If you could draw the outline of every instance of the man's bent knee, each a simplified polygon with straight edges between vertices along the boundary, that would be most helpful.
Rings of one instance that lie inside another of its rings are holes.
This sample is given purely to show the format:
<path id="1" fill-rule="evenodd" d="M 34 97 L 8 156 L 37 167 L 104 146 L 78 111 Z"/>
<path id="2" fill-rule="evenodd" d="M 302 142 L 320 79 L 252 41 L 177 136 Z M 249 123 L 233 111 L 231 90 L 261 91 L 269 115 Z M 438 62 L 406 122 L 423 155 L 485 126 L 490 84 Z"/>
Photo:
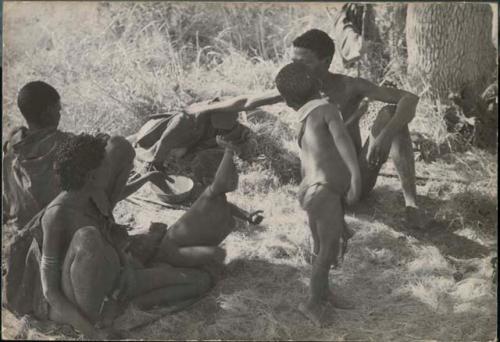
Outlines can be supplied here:
<path id="1" fill-rule="evenodd" d="M 386 105 L 380 109 L 373 124 L 371 131 L 372 136 L 376 137 L 388 123 L 392 118 L 394 114 L 396 109 L 396 105 L 390 104 Z"/>

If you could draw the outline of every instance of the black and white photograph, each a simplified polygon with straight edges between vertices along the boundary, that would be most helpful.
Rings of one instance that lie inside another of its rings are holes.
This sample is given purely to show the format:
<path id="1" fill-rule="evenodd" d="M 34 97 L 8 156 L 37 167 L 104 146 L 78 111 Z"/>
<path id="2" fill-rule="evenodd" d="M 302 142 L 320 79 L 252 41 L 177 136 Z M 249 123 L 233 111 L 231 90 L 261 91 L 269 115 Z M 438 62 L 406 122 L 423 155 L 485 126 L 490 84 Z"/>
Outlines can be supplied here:
<path id="1" fill-rule="evenodd" d="M 4 1 L 2 5 L 2 340 L 17 340 L 422 341 L 497 341 L 498 160 L 498 2 L 263 2 L 141 1 Z"/>

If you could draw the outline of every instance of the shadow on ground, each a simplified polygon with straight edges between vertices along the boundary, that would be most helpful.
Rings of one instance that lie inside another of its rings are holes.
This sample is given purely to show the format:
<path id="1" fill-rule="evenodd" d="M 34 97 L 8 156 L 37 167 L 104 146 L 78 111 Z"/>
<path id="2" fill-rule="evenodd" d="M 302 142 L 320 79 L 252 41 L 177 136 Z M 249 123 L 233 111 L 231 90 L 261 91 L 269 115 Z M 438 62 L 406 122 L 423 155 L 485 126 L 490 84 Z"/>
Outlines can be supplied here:
<path id="1" fill-rule="evenodd" d="M 404 200 L 401 192 L 388 185 L 382 185 L 375 188 L 369 196 L 348 211 L 355 216 L 368 216 L 370 220 L 377 220 L 399 232 L 409 235 L 423 242 L 435 245 L 443 255 L 451 256 L 457 258 L 474 258 L 487 256 L 492 249 L 455 233 L 461 226 L 477 226 L 477 216 L 467 211 L 464 207 L 464 194 L 458 194 L 447 200 L 443 200 L 422 196 L 418 198 L 423 215 L 423 219 L 426 224 L 425 228 L 421 230 L 411 229 L 405 221 Z M 496 210 L 491 208 L 495 205 L 487 196 L 477 193 L 475 198 L 469 198 L 470 203 L 479 201 L 477 196 L 481 196 L 480 202 L 488 204 L 482 207 L 485 214 L 482 220 L 490 222 L 495 220 Z M 461 208 L 462 212 L 456 214 L 461 216 L 461 221 L 457 222 L 449 217 L 440 217 L 440 211 L 444 208 Z"/>

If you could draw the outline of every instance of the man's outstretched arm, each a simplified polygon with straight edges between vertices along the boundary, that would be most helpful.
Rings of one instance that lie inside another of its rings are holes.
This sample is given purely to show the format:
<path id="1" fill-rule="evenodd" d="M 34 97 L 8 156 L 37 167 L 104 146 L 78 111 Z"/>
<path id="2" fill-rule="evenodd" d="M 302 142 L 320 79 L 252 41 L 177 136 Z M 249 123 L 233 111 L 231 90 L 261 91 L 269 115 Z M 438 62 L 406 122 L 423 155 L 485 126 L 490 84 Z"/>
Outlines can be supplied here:
<path id="1" fill-rule="evenodd" d="M 258 95 L 248 97 L 246 102 L 242 110 L 246 110 L 245 111 L 254 109 L 260 106 L 270 105 L 284 101 L 281 95 L 277 89 L 272 90 Z"/>
<path id="2" fill-rule="evenodd" d="M 276 89 L 257 95 L 242 95 L 228 98 L 221 101 L 207 103 L 205 102 L 192 104 L 185 109 L 186 113 L 191 114 L 197 113 L 197 114 L 209 112 L 225 112 L 230 113 L 251 110 L 264 105 L 271 105 L 283 101 L 282 97 Z"/>

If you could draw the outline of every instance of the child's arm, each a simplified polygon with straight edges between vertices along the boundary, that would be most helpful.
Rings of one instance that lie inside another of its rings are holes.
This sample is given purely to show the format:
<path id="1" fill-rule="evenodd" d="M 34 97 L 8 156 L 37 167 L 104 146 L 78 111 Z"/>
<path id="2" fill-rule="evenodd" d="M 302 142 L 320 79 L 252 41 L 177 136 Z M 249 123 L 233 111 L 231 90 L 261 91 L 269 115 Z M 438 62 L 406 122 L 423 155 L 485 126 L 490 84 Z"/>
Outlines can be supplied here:
<path id="1" fill-rule="evenodd" d="M 332 135 L 336 146 L 343 160 L 349 169 L 351 176 L 351 184 L 346 198 L 349 205 L 356 202 L 361 194 L 361 188 L 362 184 L 361 179 L 361 175 L 357 156 L 354 145 L 351 138 L 348 133 L 344 123 L 337 108 L 332 105 L 324 106 L 324 118 Z"/>

